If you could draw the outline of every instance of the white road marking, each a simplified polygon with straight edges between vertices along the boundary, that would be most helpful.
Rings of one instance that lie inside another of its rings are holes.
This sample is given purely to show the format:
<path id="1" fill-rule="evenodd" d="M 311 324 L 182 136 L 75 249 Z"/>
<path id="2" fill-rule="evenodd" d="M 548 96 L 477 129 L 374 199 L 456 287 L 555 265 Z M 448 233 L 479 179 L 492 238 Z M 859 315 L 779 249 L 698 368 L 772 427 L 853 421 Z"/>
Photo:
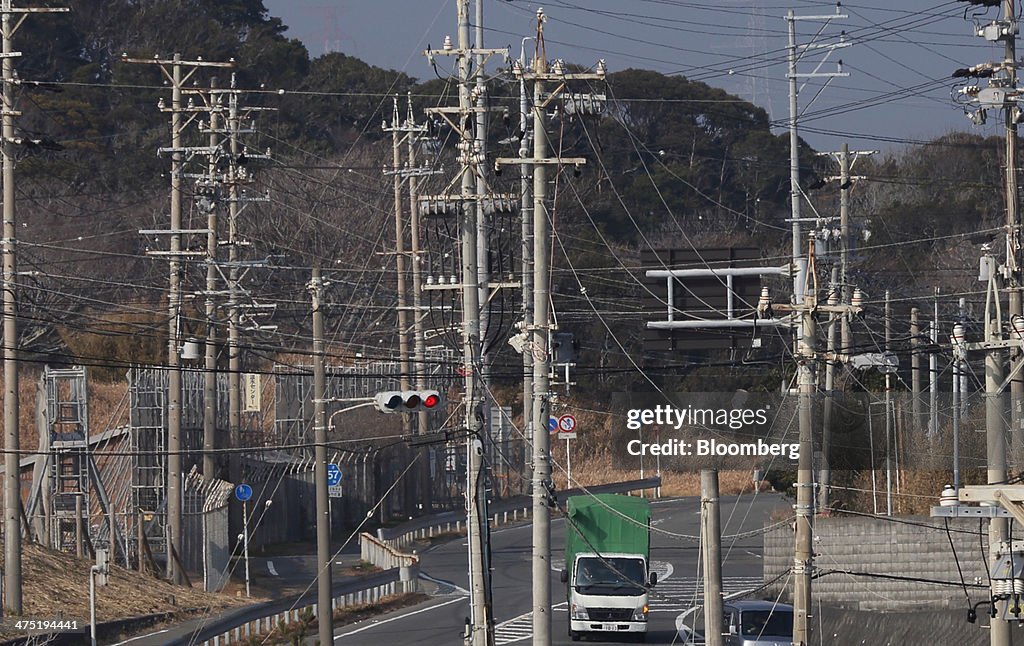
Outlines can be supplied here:
<path id="1" fill-rule="evenodd" d="M 385 624 L 446 606 L 454 603 L 463 601 L 463 597 L 458 597 L 439 604 L 406 613 L 386 619 L 380 620 L 375 620 L 364 626 L 354 630 L 333 637 L 335 641 L 343 637 L 359 633 L 366 630 Z"/>
<path id="2" fill-rule="evenodd" d="M 272 560 L 267 560 L 267 567 L 268 571 L 271 576 L 280 576 L 276 570 Z"/>
<path id="3" fill-rule="evenodd" d="M 163 629 L 158 631 L 151 633 L 130 638 L 112 645 L 113 646 L 122 646 L 123 644 L 127 644 L 133 641 L 149 637 L 151 637 L 168 632 L 170 629 Z"/>
<path id="4" fill-rule="evenodd" d="M 451 582 L 434 578 L 422 572 L 420 572 L 418 577 L 434 583 L 438 585 L 450 587 L 454 589 L 457 592 L 464 596 L 469 596 L 471 592 Z"/>

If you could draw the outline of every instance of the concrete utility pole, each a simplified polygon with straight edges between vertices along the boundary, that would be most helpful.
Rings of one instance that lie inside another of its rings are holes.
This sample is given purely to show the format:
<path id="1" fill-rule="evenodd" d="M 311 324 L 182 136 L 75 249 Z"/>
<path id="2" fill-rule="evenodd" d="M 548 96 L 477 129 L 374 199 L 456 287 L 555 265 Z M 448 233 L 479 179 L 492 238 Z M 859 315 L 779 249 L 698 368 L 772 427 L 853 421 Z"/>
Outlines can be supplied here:
<path id="1" fill-rule="evenodd" d="M 218 212 L 220 208 L 220 188 L 217 169 L 217 154 L 210 154 L 208 172 L 210 185 L 206 188 L 213 194 L 207 195 L 208 202 L 203 203 L 207 210 L 207 265 L 205 307 L 206 330 L 204 346 L 204 403 L 202 472 L 205 479 L 214 479 L 217 474 L 215 449 L 216 443 L 217 394 L 216 387 L 217 376 L 216 315 L 216 304 L 215 300 L 218 252 Z M 209 105 L 210 109 L 209 130 L 209 145 L 212 151 L 219 148 L 220 107 L 220 95 L 216 93 L 217 79 L 211 79 Z"/>
<path id="2" fill-rule="evenodd" d="M 929 414 L 928 433 L 930 437 L 938 433 L 938 372 L 937 353 L 933 350 L 929 355 Z M 933 317 L 930 329 L 930 338 L 933 349 L 938 347 L 939 331 L 940 326 L 938 300 L 939 288 L 935 287 L 933 295 Z"/>
<path id="3" fill-rule="evenodd" d="M 814 417 L 813 404 L 817 383 L 816 372 L 819 359 L 815 345 L 817 330 L 816 314 L 820 312 L 848 316 L 860 312 L 859 295 L 855 292 L 852 304 L 818 304 L 813 246 L 811 241 L 808 251 L 807 282 L 802 303 L 782 303 L 772 306 L 777 311 L 790 311 L 797 315 L 801 329 L 797 350 L 798 416 L 799 426 L 799 457 L 795 512 L 796 520 L 793 572 L 794 645 L 810 646 L 811 614 L 811 584 L 813 576 L 813 521 L 814 517 L 813 444 Z"/>
<path id="4" fill-rule="evenodd" d="M 459 104 L 457 108 L 442 107 L 430 108 L 428 112 L 444 118 L 458 135 L 459 191 L 457 196 L 439 196 L 420 199 L 442 205 L 441 214 L 454 213 L 459 219 L 461 270 L 462 322 L 465 427 L 467 431 L 467 466 L 466 491 L 471 608 L 467 640 L 473 646 L 490 646 L 493 642 L 493 623 L 488 603 L 484 532 L 487 526 L 481 475 L 484 455 L 484 427 L 481 384 L 481 355 L 482 349 L 480 319 L 481 291 L 478 248 L 479 204 L 482 199 L 476 184 L 483 181 L 482 168 L 484 151 L 479 147 L 474 126 L 490 108 L 477 106 L 474 95 L 476 91 L 470 67 L 474 56 L 507 55 L 507 49 L 486 49 L 470 44 L 469 0 L 458 0 L 456 4 L 458 21 L 457 47 L 452 47 L 451 38 L 446 38 L 443 50 L 424 52 L 432 62 L 437 55 L 455 55 L 459 90 Z M 483 285 L 487 290 L 493 285 Z"/>
<path id="5" fill-rule="evenodd" d="M 426 343 L 424 327 L 425 312 L 422 301 L 423 280 L 420 241 L 420 217 L 418 187 L 420 175 L 438 172 L 428 168 L 418 168 L 416 158 L 420 137 L 428 131 L 426 125 L 417 125 L 414 116 L 411 95 L 407 95 L 407 116 L 404 126 L 407 136 L 407 167 L 410 222 L 410 258 L 412 286 L 413 337 L 414 341 L 412 377 L 414 388 L 419 389 L 427 388 L 424 377 L 426 369 Z M 419 462 L 421 503 L 424 513 L 430 513 L 432 509 L 432 482 L 430 474 L 430 448 L 423 446 Z M 417 432 L 421 435 L 428 433 L 428 415 L 426 411 L 420 411 L 417 415 Z"/>
<path id="6" fill-rule="evenodd" d="M 532 165 L 527 161 L 530 156 L 530 105 L 525 76 L 520 76 L 520 142 L 519 155 L 524 161 L 520 167 L 521 197 L 521 254 L 522 258 L 520 279 L 522 286 L 522 332 L 526 333 L 533 320 L 533 216 Z M 524 465 L 531 464 L 534 429 L 533 400 L 533 353 L 529 350 L 522 352 L 523 368 L 523 414 L 524 434 L 523 455 Z M 526 70 L 525 37 L 522 41 L 519 62 L 520 69 Z"/>
<path id="7" fill-rule="evenodd" d="M 920 347 L 920 336 L 921 332 L 920 321 L 920 309 L 912 306 L 910 321 L 911 351 L 911 380 L 912 402 L 912 417 L 915 431 L 920 427 L 922 419 L 922 406 L 921 397 L 922 389 Z"/>
<path id="8" fill-rule="evenodd" d="M 182 195 L 181 177 L 183 166 L 183 156 L 181 150 L 181 124 L 182 70 L 179 55 L 175 53 L 171 73 L 172 86 L 171 123 L 172 140 L 171 150 L 170 239 L 168 308 L 168 385 L 167 408 L 168 437 L 167 482 L 167 578 L 177 584 L 184 582 L 174 554 L 181 554 L 182 512 L 182 472 L 181 412 L 182 378 L 179 349 L 181 294 L 180 288 L 181 276 L 180 255 L 181 251 Z"/>
<path id="9" fill-rule="evenodd" d="M 479 508 L 479 494 L 483 456 L 480 382 L 479 378 L 481 345 L 477 230 L 478 224 L 475 207 L 476 179 L 474 172 L 475 135 L 468 127 L 473 108 L 470 85 L 471 48 L 468 0 L 458 0 L 458 47 L 463 53 L 458 59 L 460 121 L 464 156 L 461 183 L 462 206 L 460 220 L 463 344 L 463 370 L 465 374 L 464 412 L 467 431 L 467 498 L 470 585 L 471 589 L 471 610 L 469 644 L 473 646 L 491 646 L 494 641 L 492 620 L 487 602 L 483 534 L 484 515 Z"/>
<path id="10" fill-rule="evenodd" d="M 393 118 L 390 125 L 385 122 L 383 130 L 392 133 L 393 149 L 393 162 L 391 170 L 385 169 L 385 175 L 393 175 L 396 242 L 395 248 L 397 277 L 400 372 L 400 388 L 404 391 L 411 387 L 424 389 L 423 374 L 426 359 L 422 306 L 422 278 L 420 258 L 418 191 L 418 177 L 441 171 L 415 167 L 417 138 L 426 132 L 426 126 L 415 124 L 411 96 L 407 97 L 407 115 L 404 120 L 399 118 L 398 96 L 394 99 Z M 429 448 L 423 447 L 417 476 L 411 484 L 419 489 L 418 499 L 424 510 L 429 512 L 431 500 Z M 411 246 L 408 254 L 405 247 L 405 219 L 403 215 L 402 181 L 409 182 Z M 406 271 L 406 255 L 410 259 L 412 286 L 412 308 L 408 306 Z M 417 433 L 422 434 L 427 432 L 428 419 L 426 410 L 417 414 Z M 409 434 L 412 429 L 412 417 L 402 415 L 403 434 Z M 407 143 L 408 162 L 403 165 L 401 161 L 401 145 Z M 409 360 L 409 344 L 410 332 L 413 340 L 413 357 Z M 412 324 L 409 316 L 412 311 Z"/>
<path id="11" fill-rule="evenodd" d="M 803 192 L 800 186 L 799 145 L 798 125 L 799 113 L 798 98 L 799 94 L 798 79 L 845 77 L 849 74 L 841 71 L 801 73 L 797 71 L 798 63 L 806 52 L 812 48 L 826 51 L 826 57 L 836 49 L 849 46 L 846 42 L 819 45 L 815 44 L 800 46 L 797 42 L 796 25 L 797 21 L 814 21 L 827 23 L 836 19 L 846 19 L 847 15 L 839 13 L 839 5 L 837 5 L 837 13 L 828 15 L 797 16 L 793 10 L 789 10 L 785 18 L 787 22 L 788 36 L 787 78 L 789 87 L 789 108 L 790 176 L 793 275 L 793 292 L 798 304 L 802 302 L 808 259 L 803 253 L 801 206 Z"/>
<path id="12" fill-rule="evenodd" d="M 329 496 L 327 480 L 327 419 L 325 407 L 327 396 L 326 390 L 323 310 L 322 300 L 324 284 L 321 278 L 319 266 L 312 270 L 312 278 L 307 287 L 311 297 L 313 323 L 314 423 L 315 493 L 316 509 L 317 563 L 318 601 L 317 610 L 319 640 L 321 644 L 333 644 L 332 587 L 332 562 L 330 544 Z"/>
<path id="13" fill-rule="evenodd" d="M 547 158 L 548 146 L 545 122 L 544 74 L 548 73 L 543 30 L 544 14 L 538 9 L 536 45 L 534 64 L 533 136 L 534 140 L 533 195 L 533 312 L 531 348 L 534 355 L 533 368 L 533 476 L 532 480 L 533 544 L 532 576 L 533 586 L 533 646 L 550 646 L 552 622 L 551 614 L 550 511 L 551 470 L 550 436 L 547 430 L 547 421 L 550 414 L 549 378 L 551 363 L 549 343 L 550 333 L 549 290 L 550 224 L 546 201 L 546 167 L 536 161 Z"/>
<path id="14" fill-rule="evenodd" d="M 1003 361 L 1001 348 L 992 348 L 985 353 L 985 402 L 987 458 L 987 484 L 1005 483 L 1007 477 L 1006 462 L 1005 423 L 1003 417 L 1003 401 L 1000 390 L 1003 379 Z M 1002 340 L 1002 328 L 998 294 L 993 276 L 990 280 L 985 315 L 985 342 L 992 344 Z M 1008 603 L 1004 600 L 995 603 L 995 609 L 999 616 L 991 619 L 990 634 L 992 646 L 1007 646 L 1011 643 L 1010 622 L 999 617 L 1008 616 Z M 1002 545 L 1008 538 L 1008 522 L 1006 518 L 992 517 L 989 526 L 989 556 L 1002 553 Z"/>
<path id="15" fill-rule="evenodd" d="M 884 400 L 885 420 L 886 455 L 886 487 L 887 515 L 891 516 L 893 512 L 892 483 L 892 455 L 896 445 L 893 434 L 892 372 L 885 372 L 885 396 Z M 884 351 L 890 351 L 892 340 L 892 319 L 890 290 L 886 290 L 884 308 Z"/>
<path id="16" fill-rule="evenodd" d="M 826 59 L 836 48 L 847 47 L 849 43 L 797 45 L 796 21 L 828 22 L 848 17 L 840 13 L 838 4 L 836 13 L 828 15 L 797 16 L 793 10 L 787 11 L 788 47 L 789 119 L 793 289 L 794 305 L 790 309 L 799 315 L 800 323 L 796 330 L 800 452 L 798 466 L 795 543 L 793 568 L 794 644 L 798 646 L 810 646 L 811 585 L 813 570 L 812 528 L 814 514 L 813 431 L 813 399 L 816 389 L 816 311 L 845 311 L 848 305 L 818 307 L 813 258 L 813 240 L 805 257 L 801 229 L 801 201 L 804 195 L 800 185 L 798 122 L 799 115 L 798 79 L 843 77 L 849 75 L 841 71 L 800 73 L 797 65 L 806 52 L 812 49 L 825 52 Z"/>
<path id="17" fill-rule="evenodd" d="M 571 81 L 603 81 L 605 77 L 604 61 L 599 62 L 595 73 L 566 73 L 563 62 L 557 61 L 549 68 L 546 56 L 543 26 L 546 19 L 543 10 L 538 10 L 533 71 L 529 73 L 521 62 L 513 66 L 514 78 L 533 81 L 533 158 L 498 158 L 496 164 L 522 166 L 527 160 L 533 167 L 532 251 L 533 261 L 533 318 L 529 325 L 530 341 L 525 352 L 533 352 L 532 369 L 533 468 L 532 489 L 533 532 L 533 645 L 547 646 L 551 643 L 550 536 L 550 495 L 552 491 L 551 474 L 550 439 L 547 429 L 550 407 L 550 382 L 551 360 L 549 344 L 551 330 L 550 291 L 551 220 L 547 204 L 547 165 L 580 167 L 587 161 L 583 158 L 548 158 L 549 148 L 545 125 L 546 111 L 549 105 L 560 98 Z M 557 89 L 549 94 L 546 90 L 546 82 L 558 83 Z"/>
<path id="18" fill-rule="evenodd" d="M 182 454 L 181 419 L 182 378 L 180 350 L 181 278 L 181 258 L 192 253 L 182 250 L 182 234 L 197 232 L 182 229 L 182 180 L 185 153 L 190 150 L 182 146 L 183 113 L 189 109 L 182 106 L 183 85 L 201 68 L 231 68 L 235 62 L 185 61 L 176 53 L 171 59 L 136 59 L 123 56 L 122 60 L 127 63 L 157 65 L 172 87 L 171 108 L 159 108 L 171 115 L 171 146 L 157 151 L 171 154 L 170 226 L 167 231 L 147 231 L 143 232 L 166 234 L 170 239 L 170 251 L 154 253 L 168 257 L 170 267 L 168 297 L 168 343 L 167 350 L 168 372 L 167 417 L 167 524 L 165 530 L 167 545 L 167 561 L 166 572 L 168 579 L 179 584 L 183 582 L 182 572 L 176 561 L 181 554 L 182 520 Z"/>
<path id="19" fill-rule="evenodd" d="M 0 9 L 0 36 L 2 43 L 2 140 L 0 147 L 2 153 L 3 209 L 3 316 L 4 404 L 4 537 L 3 609 L 8 614 L 18 616 L 23 612 L 22 586 L 21 511 L 22 505 L 19 460 L 20 441 L 17 306 L 16 224 L 15 219 L 14 154 L 13 149 L 16 143 L 13 119 L 21 114 L 14 109 L 14 97 L 16 80 L 13 59 L 21 54 L 12 50 L 14 35 L 28 13 L 44 13 L 67 12 L 68 8 L 14 7 L 11 0 L 1 0 Z"/>
<path id="20" fill-rule="evenodd" d="M 703 469 L 701 473 L 701 541 L 704 557 L 703 567 L 704 581 L 704 610 L 705 642 L 706 646 L 724 646 L 722 581 L 721 558 L 721 531 L 720 524 L 718 471 L 714 469 Z"/>
<path id="21" fill-rule="evenodd" d="M 838 365 L 836 357 L 837 318 L 845 319 L 845 317 L 830 316 L 827 332 L 827 354 L 824 393 L 822 424 L 821 461 L 821 470 L 819 478 L 818 505 L 821 510 L 829 508 L 831 473 L 830 463 L 831 447 L 831 435 L 834 421 L 835 375 Z M 833 266 L 827 301 L 830 306 L 838 305 L 840 287 L 838 283 L 841 268 Z"/>
<path id="22" fill-rule="evenodd" d="M 239 338 L 240 311 L 239 304 L 239 290 L 238 217 L 240 212 L 239 177 L 238 159 L 240 150 L 238 135 L 239 127 L 238 93 L 234 91 L 228 97 L 228 121 L 230 157 L 228 191 L 228 309 L 228 341 L 227 345 L 229 390 L 228 395 L 228 445 L 232 448 L 241 448 L 241 394 Z M 228 456 L 228 480 L 233 483 L 239 483 L 241 479 L 240 459 L 238 453 L 232 452 Z M 232 74 L 231 88 L 235 90 L 235 78 Z"/>
<path id="23" fill-rule="evenodd" d="M 491 359 L 487 350 L 487 341 L 490 322 L 489 305 L 491 300 L 490 273 L 490 226 L 485 208 L 485 200 L 490 191 L 483 173 L 484 167 L 480 162 L 487 156 L 487 134 L 489 119 L 487 104 L 486 68 L 487 56 L 483 53 L 484 41 L 483 0 L 475 0 L 474 48 L 476 52 L 475 61 L 475 84 L 472 93 L 475 98 L 476 116 L 474 120 L 475 132 L 474 146 L 477 163 L 474 174 L 476 192 L 477 278 L 479 310 L 480 347 L 479 364 L 481 394 L 480 399 L 480 414 L 482 422 L 481 439 L 493 466 L 502 462 L 497 458 L 495 438 L 491 435 L 491 406 L 490 387 Z"/>
<path id="24" fill-rule="evenodd" d="M 1022 305 L 1021 238 L 1018 189 L 1017 116 L 1019 109 L 1012 103 L 1008 103 L 1003 110 L 1005 129 L 1005 146 L 1006 254 L 1008 314 L 1010 322 L 1024 314 Z M 1009 365 L 1011 372 L 1010 389 L 1011 445 L 1018 453 L 1024 445 L 1024 414 L 1021 409 L 1024 398 L 1024 354 L 1020 347 L 1010 347 L 1009 352 Z M 1003 66 L 1006 77 L 1006 87 L 1016 89 L 1017 85 L 1016 56 L 1016 12 L 1014 0 L 1003 0 L 1002 22 L 1014 26 L 1004 39 L 1005 52 Z"/>
<path id="25" fill-rule="evenodd" d="M 815 362 L 816 322 L 814 317 L 815 293 L 808 290 L 802 301 L 801 323 L 802 331 L 799 341 L 797 375 L 799 406 L 799 438 L 800 452 L 798 462 L 797 500 L 795 508 L 796 518 L 795 546 L 793 572 L 793 591 L 794 621 L 793 644 L 800 646 L 811 645 L 810 632 L 811 626 L 810 615 L 812 611 L 811 586 L 813 571 L 813 521 L 814 517 L 813 480 L 813 399 L 816 388 Z M 808 266 L 808 273 L 814 270 L 812 261 Z M 813 277 L 807 282 L 813 285 Z"/>
<path id="26" fill-rule="evenodd" d="M 406 270 L 405 227 L 403 215 L 403 199 L 401 165 L 401 147 L 403 135 L 400 122 L 397 95 L 393 99 L 393 116 L 391 126 L 383 129 L 392 133 L 393 160 L 392 164 L 395 236 L 395 259 L 397 302 L 397 321 L 399 348 L 399 384 L 402 391 L 410 390 L 410 333 L 407 300 Z M 412 420 L 410 415 L 401 415 L 402 435 L 409 436 L 412 428 Z M 411 485 L 415 487 L 417 483 L 410 480 Z"/>

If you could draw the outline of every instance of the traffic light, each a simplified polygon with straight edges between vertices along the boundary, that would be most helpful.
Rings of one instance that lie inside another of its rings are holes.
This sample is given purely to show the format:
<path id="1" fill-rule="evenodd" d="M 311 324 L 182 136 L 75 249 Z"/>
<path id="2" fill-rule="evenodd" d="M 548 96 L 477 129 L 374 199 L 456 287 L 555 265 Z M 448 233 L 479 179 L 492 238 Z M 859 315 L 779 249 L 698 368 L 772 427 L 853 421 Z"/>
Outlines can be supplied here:
<path id="1" fill-rule="evenodd" d="M 409 391 L 388 391 L 377 393 L 374 397 L 374 405 L 379 411 L 387 413 L 408 413 L 422 411 L 428 411 L 436 409 L 441 405 L 442 401 L 439 391 L 435 390 L 411 390 Z"/>

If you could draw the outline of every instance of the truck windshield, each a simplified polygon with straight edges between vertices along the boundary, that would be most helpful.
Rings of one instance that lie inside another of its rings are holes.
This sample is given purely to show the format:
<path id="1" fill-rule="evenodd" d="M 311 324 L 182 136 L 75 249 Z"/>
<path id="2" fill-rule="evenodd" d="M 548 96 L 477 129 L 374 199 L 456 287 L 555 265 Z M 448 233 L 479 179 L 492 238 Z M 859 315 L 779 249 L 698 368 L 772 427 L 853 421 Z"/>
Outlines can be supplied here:
<path id="1" fill-rule="evenodd" d="M 644 592 L 645 578 L 645 568 L 643 559 L 615 557 L 602 559 L 592 557 L 578 559 L 575 581 L 575 588 L 579 593 L 594 595 L 639 595 Z"/>
<path id="2" fill-rule="evenodd" d="M 746 637 L 764 637 L 768 636 L 777 637 L 791 637 L 793 630 L 793 613 L 786 611 L 778 610 L 774 611 L 743 611 L 742 616 L 742 635 Z"/>

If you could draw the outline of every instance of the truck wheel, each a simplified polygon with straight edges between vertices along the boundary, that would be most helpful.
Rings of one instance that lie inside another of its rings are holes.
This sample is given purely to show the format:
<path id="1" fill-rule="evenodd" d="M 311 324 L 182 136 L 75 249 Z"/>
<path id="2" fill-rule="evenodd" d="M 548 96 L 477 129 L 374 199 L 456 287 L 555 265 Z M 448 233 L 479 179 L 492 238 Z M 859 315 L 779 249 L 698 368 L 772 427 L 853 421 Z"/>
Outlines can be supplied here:
<path id="1" fill-rule="evenodd" d="M 580 640 L 580 633 L 572 630 L 570 628 L 569 635 L 571 639 L 571 640 L 575 642 Z"/>

